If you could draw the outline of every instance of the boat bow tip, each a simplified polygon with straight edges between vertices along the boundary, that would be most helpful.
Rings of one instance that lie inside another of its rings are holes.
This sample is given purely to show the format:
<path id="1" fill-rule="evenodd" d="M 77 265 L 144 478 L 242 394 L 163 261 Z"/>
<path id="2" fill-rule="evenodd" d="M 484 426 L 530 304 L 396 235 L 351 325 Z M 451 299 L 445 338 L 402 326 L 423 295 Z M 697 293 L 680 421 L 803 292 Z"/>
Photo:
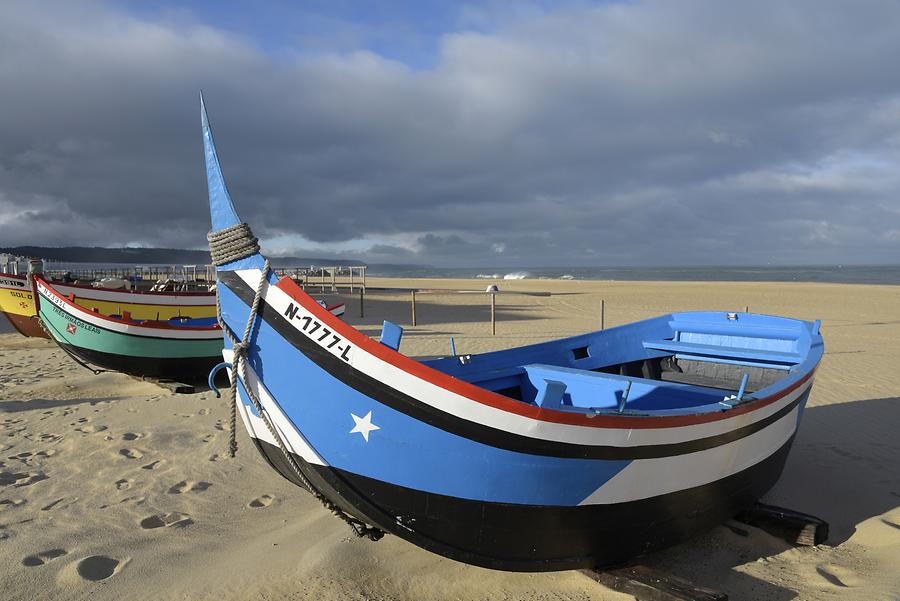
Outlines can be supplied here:
<path id="1" fill-rule="evenodd" d="M 217 153 L 203 95 L 201 90 L 200 98 L 201 117 L 207 178 L 212 230 L 220 230 L 240 223 L 225 183 Z"/>

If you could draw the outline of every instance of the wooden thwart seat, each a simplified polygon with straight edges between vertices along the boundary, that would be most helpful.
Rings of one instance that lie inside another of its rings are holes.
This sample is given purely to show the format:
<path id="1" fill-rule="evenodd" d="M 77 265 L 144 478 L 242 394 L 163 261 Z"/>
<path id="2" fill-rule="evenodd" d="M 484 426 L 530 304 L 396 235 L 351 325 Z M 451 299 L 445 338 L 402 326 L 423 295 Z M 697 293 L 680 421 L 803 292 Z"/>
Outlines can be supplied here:
<path id="1" fill-rule="evenodd" d="M 791 364 L 799 363 L 801 358 L 799 354 L 757 349 L 709 345 L 671 340 L 657 340 L 653 341 L 644 341 L 643 345 L 645 349 L 661 350 L 690 355 L 731 358 L 755 361 L 766 361 Z"/>

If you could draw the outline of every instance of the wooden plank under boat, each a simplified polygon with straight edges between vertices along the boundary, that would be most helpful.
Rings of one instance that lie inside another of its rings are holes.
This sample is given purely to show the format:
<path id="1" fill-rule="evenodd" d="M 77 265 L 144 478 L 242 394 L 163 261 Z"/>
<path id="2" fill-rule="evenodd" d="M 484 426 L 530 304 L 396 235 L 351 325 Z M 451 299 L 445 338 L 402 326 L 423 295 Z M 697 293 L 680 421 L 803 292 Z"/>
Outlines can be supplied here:
<path id="1" fill-rule="evenodd" d="M 263 273 L 265 258 L 254 252 L 218 267 L 221 318 L 235 337 L 243 334 L 258 287 L 261 301 L 247 356 L 240 378 L 238 410 L 249 433 L 268 462 L 285 477 L 301 485 L 295 466 L 317 492 L 357 519 L 434 552 L 467 563 L 503 570 L 542 571 L 615 565 L 688 539 L 748 508 L 779 480 L 824 350 L 818 322 L 744 313 L 700 312 L 674 313 L 619 327 L 497 352 L 421 361 L 404 356 L 392 346 L 375 341 L 331 315 L 289 279 Z M 222 176 L 205 109 L 201 108 L 213 232 L 241 226 Z M 235 358 L 226 339 L 225 361 Z M 277 437 L 265 426 L 265 419 L 274 424 Z"/>

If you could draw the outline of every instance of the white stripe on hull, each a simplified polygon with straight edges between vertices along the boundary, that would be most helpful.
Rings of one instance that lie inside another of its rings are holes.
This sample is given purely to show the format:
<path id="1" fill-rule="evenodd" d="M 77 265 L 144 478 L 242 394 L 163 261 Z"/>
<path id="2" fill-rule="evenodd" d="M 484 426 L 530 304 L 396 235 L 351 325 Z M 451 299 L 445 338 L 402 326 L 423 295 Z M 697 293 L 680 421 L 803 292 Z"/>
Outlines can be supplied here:
<path id="1" fill-rule="evenodd" d="M 68 314 L 96 327 L 128 335 L 176 339 L 212 340 L 222 337 L 221 329 L 211 327 L 200 330 L 193 330 L 185 328 L 159 328 L 109 319 L 105 318 L 78 306 L 74 307 L 62 300 L 40 281 L 37 284 L 37 289 L 42 299 L 55 305 Z"/>
<path id="2" fill-rule="evenodd" d="M 675 492 L 711 483 L 746 470 L 769 457 L 784 445 L 796 431 L 799 407 L 793 410 L 774 423 L 753 434 L 727 444 L 696 452 L 658 458 L 634 460 L 624 469 L 582 501 L 580 505 L 610 504 L 638 500 Z"/>
<path id="3" fill-rule="evenodd" d="M 812 379 L 775 402 L 754 411 L 705 423 L 676 427 L 637 429 L 591 427 L 548 422 L 506 411 L 478 402 L 422 379 L 347 342 L 351 349 L 347 352 L 351 366 L 377 380 L 384 382 L 419 401 L 447 413 L 494 428 L 533 438 L 574 444 L 628 447 L 679 443 L 718 435 L 752 424 L 777 412 L 792 402 L 812 385 Z M 298 316 L 314 316 L 282 290 L 267 283 L 263 288 L 263 299 L 282 316 L 291 304 L 298 309 Z M 260 270 L 235 271 L 253 290 L 258 285 Z M 287 320 L 301 335 L 306 336 L 336 356 L 340 356 L 340 346 L 329 348 L 303 332 L 298 318 Z M 654 415 L 666 415 L 663 411 Z"/>
<path id="4" fill-rule="evenodd" d="M 248 366 L 247 371 L 250 378 L 249 386 L 241 377 L 241 382 L 251 390 L 259 399 L 289 451 L 301 457 L 309 463 L 319 465 L 328 465 L 317 453 L 284 413 L 266 388 L 260 384 L 258 377 L 252 368 Z M 250 436 L 269 443 L 277 447 L 279 446 L 261 417 L 255 416 L 243 399 L 238 404 L 238 410 Z M 233 351 L 226 348 L 223 352 L 223 358 L 229 366 L 227 371 L 230 378 L 234 378 L 230 367 L 233 357 Z"/>

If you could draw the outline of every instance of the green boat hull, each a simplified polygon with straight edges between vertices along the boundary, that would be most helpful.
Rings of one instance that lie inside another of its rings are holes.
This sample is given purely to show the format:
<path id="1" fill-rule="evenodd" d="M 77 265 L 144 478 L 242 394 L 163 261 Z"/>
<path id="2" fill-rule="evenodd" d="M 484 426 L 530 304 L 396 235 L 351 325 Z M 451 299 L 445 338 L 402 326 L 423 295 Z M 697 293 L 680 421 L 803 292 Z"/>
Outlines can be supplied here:
<path id="1" fill-rule="evenodd" d="M 80 360 L 105 369 L 114 370 L 140 377 L 169 379 L 185 382 L 204 382 L 211 368 L 222 360 L 223 340 L 219 331 L 214 338 L 205 332 L 198 333 L 196 338 L 182 338 L 161 336 L 136 335 L 107 328 L 80 318 L 46 299 L 41 299 L 38 313 L 43 324 L 52 337 L 60 346 Z"/>

